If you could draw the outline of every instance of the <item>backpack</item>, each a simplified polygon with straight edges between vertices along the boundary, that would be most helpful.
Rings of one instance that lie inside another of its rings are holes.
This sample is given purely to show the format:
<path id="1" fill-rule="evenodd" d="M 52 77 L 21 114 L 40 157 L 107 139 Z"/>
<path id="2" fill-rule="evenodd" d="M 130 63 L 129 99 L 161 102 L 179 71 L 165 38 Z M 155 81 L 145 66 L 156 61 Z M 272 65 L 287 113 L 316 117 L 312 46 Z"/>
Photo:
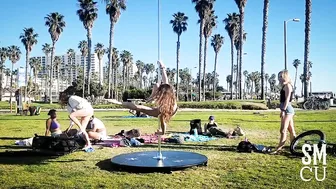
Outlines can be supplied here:
<path id="1" fill-rule="evenodd" d="M 85 145 L 85 141 L 83 139 L 77 138 L 54 137 L 48 136 L 39 136 L 35 134 L 35 137 L 33 138 L 32 147 L 33 151 L 38 152 L 42 154 L 52 155 L 59 156 L 65 155 L 73 152 L 77 150 L 81 150 L 84 146 Z"/>
<path id="2" fill-rule="evenodd" d="M 193 119 L 195 120 L 191 120 L 190 123 L 190 129 L 189 134 L 193 135 L 194 134 L 194 130 L 195 128 L 197 129 L 197 133 L 201 135 L 203 133 L 202 131 L 201 120 L 199 119 Z"/>

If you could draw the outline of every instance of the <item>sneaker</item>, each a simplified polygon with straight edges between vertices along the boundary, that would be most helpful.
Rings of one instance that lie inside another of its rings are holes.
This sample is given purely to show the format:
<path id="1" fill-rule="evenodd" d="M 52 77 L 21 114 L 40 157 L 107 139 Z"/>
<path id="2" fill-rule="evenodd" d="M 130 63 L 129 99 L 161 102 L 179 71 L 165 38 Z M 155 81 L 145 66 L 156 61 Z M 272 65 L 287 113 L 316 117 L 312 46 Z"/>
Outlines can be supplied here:
<path id="1" fill-rule="evenodd" d="M 87 152 L 94 152 L 94 148 L 90 146 L 88 147 L 83 148 L 84 151 Z"/>

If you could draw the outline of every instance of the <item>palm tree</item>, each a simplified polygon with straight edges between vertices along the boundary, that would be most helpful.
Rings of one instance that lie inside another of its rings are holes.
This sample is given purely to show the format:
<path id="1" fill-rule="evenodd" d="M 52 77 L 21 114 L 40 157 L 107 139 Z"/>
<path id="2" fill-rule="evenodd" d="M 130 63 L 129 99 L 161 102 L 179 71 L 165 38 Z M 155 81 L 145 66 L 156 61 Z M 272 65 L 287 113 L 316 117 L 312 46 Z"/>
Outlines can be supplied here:
<path id="1" fill-rule="evenodd" d="M 215 16 L 214 10 L 211 10 L 207 16 L 204 20 L 204 26 L 203 30 L 204 40 L 204 55 L 203 72 L 203 98 L 205 102 L 205 87 L 206 65 L 207 52 L 207 48 L 208 42 L 207 44 L 208 39 L 211 35 L 212 34 L 212 30 L 216 27 L 217 23 L 217 16 Z"/>
<path id="2" fill-rule="evenodd" d="M 206 17 L 213 8 L 214 0 L 192 0 L 192 3 L 195 3 L 195 9 L 198 14 L 200 22 L 200 31 L 199 36 L 200 40 L 199 45 L 199 75 L 201 75 L 202 68 L 201 70 L 202 62 L 202 44 L 203 36 L 204 22 Z M 201 101 L 201 77 L 199 77 L 198 80 L 198 85 L 199 101 Z"/>
<path id="3" fill-rule="evenodd" d="M 78 15 L 81 22 L 83 22 L 83 25 L 84 27 L 87 31 L 88 54 L 88 73 L 87 77 L 88 83 L 88 94 L 90 94 L 90 85 L 91 65 L 91 46 L 92 30 L 94 22 L 97 18 L 98 16 L 97 11 L 98 13 L 98 10 L 96 6 L 97 2 L 95 2 L 92 0 L 78 0 L 80 8 L 81 9 L 77 10 L 77 15 Z"/>
<path id="4" fill-rule="evenodd" d="M 265 95 L 267 92 L 267 78 L 265 83 L 264 79 L 266 78 L 265 75 L 265 64 L 266 46 L 266 36 L 268 24 L 268 14 L 269 4 L 269 0 L 264 0 L 263 17 L 262 37 L 262 41 L 261 58 L 261 97 L 263 101 L 265 99 Z M 264 85 L 266 82 L 266 93 L 264 90 Z"/>
<path id="5" fill-rule="evenodd" d="M 102 77 L 101 72 L 102 68 L 101 66 L 101 62 L 106 51 L 105 52 L 104 45 L 100 43 L 97 43 L 95 46 L 95 52 L 97 55 L 99 62 L 99 83 L 102 84 L 103 84 L 102 81 Z"/>
<path id="6" fill-rule="evenodd" d="M 30 58 L 29 64 L 30 64 L 33 71 L 34 81 L 36 84 L 37 82 L 37 75 L 39 70 L 40 72 L 41 63 L 41 59 L 36 57 L 31 57 L 33 58 Z"/>
<path id="7" fill-rule="evenodd" d="M 239 83 L 239 79 L 241 78 L 238 77 L 240 70 L 239 64 L 240 50 L 239 52 L 240 47 L 240 43 L 239 36 L 241 35 L 236 35 L 234 42 L 235 48 L 236 48 L 237 58 L 236 56 L 237 61 L 236 68 L 237 68 L 236 79 L 237 85 L 234 87 L 236 87 L 236 91 L 238 91 L 238 88 L 241 83 L 240 81 Z M 243 41 L 246 41 L 247 32 L 246 34 L 244 31 L 243 37 Z M 236 99 L 238 99 L 238 93 L 236 93 Z M 239 30 L 238 31 L 239 33 Z"/>
<path id="8" fill-rule="evenodd" d="M 137 60 L 136 63 L 137 69 L 138 67 L 139 77 L 142 78 L 143 76 L 143 74 L 145 66 L 144 62 L 143 62 L 139 60 Z M 141 79 L 140 81 L 140 88 L 142 89 L 143 88 L 142 81 Z"/>
<path id="9" fill-rule="evenodd" d="M 110 65 L 109 63 L 109 66 L 114 66 L 113 67 L 113 71 L 111 68 L 111 71 L 114 73 L 111 73 L 114 77 L 112 78 L 113 84 L 114 98 L 118 99 L 118 87 L 117 83 L 118 75 L 118 69 L 120 65 L 119 52 L 117 49 L 118 48 L 113 48 L 112 59 L 112 64 Z M 109 79 L 109 84 L 111 83 L 111 79 Z M 109 72 L 110 72 L 110 68 L 109 69 L 108 73 Z"/>
<path id="10" fill-rule="evenodd" d="M 60 76 L 59 72 L 60 74 L 60 68 L 62 61 L 61 57 L 60 56 L 56 56 L 54 62 L 54 66 L 56 71 L 57 83 L 57 94 L 59 94 L 60 88 L 60 79 L 59 74 Z"/>
<path id="11" fill-rule="evenodd" d="M 109 78 L 111 78 L 110 74 L 112 73 L 113 53 L 113 43 L 114 29 L 114 25 L 116 24 L 120 17 L 121 13 L 122 10 L 126 10 L 126 1 L 124 0 L 103 0 L 106 4 L 106 14 L 108 14 L 110 18 L 110 30 L 109 49 L 108 53 L 109 65 L 110 65 L 109 68 L 108 75 L 109 73 Z M 108 92 L 109 90 L 108 95 L 109 99 L 111 96 L 111 92 L 110 94 L 111 88 L 111 84 L 109 81 Z M 115 87 L 116 90 L 117 88 L 117 86 L 113 86 Z"/>
<path id="12" fill-rule="evenodd" d="M 123 92 L 124 92 L 126 87 L 126 83 L 127 83 L 129 82 L 125 82 L 125 79 L 129 77 L 129 67 L 133 60 L 133 58 L 132 54 L 128 51 L 124 50 L 120 55 L 121 60 L 123 63 Z"/>
<path id="13" fill-rule="evenodd" d="M 304 75 L 305 79 L 304 86 L 304 98 L 307 99 L 308 95 L 308 87 L 309 83 L 308 78 L 309 69 L 308 66 L 310 47 L 310 32 L 311 22 L 312 0 L 305 0 L 305 35 L 304 60 Z"/>
<path id="14" fill-rule="evenodd" d="M 296 91 L 296 86 L 297 74 L 298 68 L 301 63 L 302 62 L 298 59 L 296 59 L 293 61 L 293 65 L 296 71 L 295 75 L 294 88 L 294 95 Z"/>
<path id="15" fill-rule="evenodd" d="M 266 97 L 267 95 L 267 82 L 269 78 L 269 74 L 267 72 L 264 77 L 266 78 L 263 78 L 265 79 L 261 78 L 262 82 L 264 79 L 265 83 L 265 91 L 264 92 Z M 263 88 L 261 89 L 262 91 L 263 93 Z M 262 84 L 263 86 L 263 83 Z"/>
<path id="16" fill-rule="evenodd" d="M 50 71 L 50 82 L 49 86 L 50 100 L 50 104 L 52 104 L 52 88 L 53 70 L 53 62 L 55 50 L 55 44 L 58 40 L 63 30 L 66 25 L 64 20 L 64 16 L 58 13 L 59 12 L 53 12 L 55 13 L 51 13 L 45 17 L 46 22 L 45 23 L 46 26 L 49 27 L 49 30 L 48 30 L 51 36 L 52 44 L 51 56 Z"/>
<path id="17" fill-rule="evenodd" d="M 301 74 L 300 77 L 301 84 L 302 86 L 301 93 L 301 97 L 304 96 L 304 89 L 305 79 L 304 74 Z"/>
<path id="18" fill-rule="evenodd" d="M 20 48 L 17 46 L 11 45 L 13 46 L 8 47 L 8 55 L 9 59 L 12 63 L 11 77 L 10 86 L 11 87 L 10 94 L 10 109 L 12 113 L 12 97 L 13 83 L 13 79 L 14 65 L 16 62 L 20 60 L 21 54 Z"/>
<path id="19" fill-rule="evenodd" d="M 88 45 L 87 41 L 83 40 L 79 42 L 78 48 L 80 49 L 81 55 L 83 59 L 83 78 L 82 91 L 83 89 L 82 93 L 82 97 L 84 98 L 85 90 L 85 79 L 86 67 L 86 63 L 88 52 Z"/>
<path id="20" fill-rule="evenodd" d="M 5 67 L 4 65 L 6 60 L 8 57 L 8 49 L 6 47 L 2 47 L 1 49 L 0 47 L 0 101 L 2 101 L 3 88 L 2 84 L 3 78 L 3 71 Z"/>
<path id="21" fill-rule="evenodd" d="M 243 72 L 244 78 L 245 76 L 244 81 L 245 81 L 244 84 L 244 95 L 245 97 L 246 89 L 246 85 L 247 81 L 246 83 L 248 75 L 249 74 L 247 70 L 246 70 Z"/>
<path id="22" fill-rule="evenodd" d="M 45 64 L 43 68 L 42 68 L 43 70 L 43 74 L 50 74 L 50 72 L 46 72 L 47 68 L 46 70 L 46 65 L 48 65 L 49 54 L 51 53 L 52 49 L 51 45 L 47 43 L 46 43 L 42 45 L 42 50 L 45 55 Z"/>
<path id="23" fill-rule="evenodd" d="M 180 37 L 183 32 L 187 31 L 187 26 L 188 26 L 187 22 L 188 18 L 184 13 L 178 12 L 173 15 L 174 19 L 172 20 L 170 20 L 170 24 L 172 24 L 173 31 L 177 34 L 178 39 L 177 41 L 176 60 L 176 68 L 177 72 L 176 77 L 176 98 L 178 101 L 179 91 L 179 63 L 180 45 Z"/>
<path id="24" fill-rule="evenodd" d="M 32 50 L 33 46 L 37 44 L 37 40 L 38 34 L 34 33 L 34 29 L 32 28 L 24 28 L 23 31 L 25 32 L 20 35 L 20 36 L 21 41 L 23 44 L 25 48 L 26 52 L 26 59 L 25 76 L 25 86 L 24 101 L 26 101 L 27 92 L 28 86 L 28 72 L 29 58 L 29 54 Z"/>
<path id="25" fill-rule="evenodd" d="M 243 34 L 244 28 L 243 30 L 244 20 L 244 11 L 247 1 L 248 0 L 235 0 L 236 3 L 239 9 L 239 26 L 240 32 L 239 30 L 240 38 L 240 47 L 239 52 L 240 50 L 239 65 L 239 71 L 238 76 L 240 85 L 239 86 L 239 95 L 240 99 L 242 99 L 242 95 L 241 94 L 242 90 L 241 85 L 241 79 L 242 73 L 241 73 L 243 61 L 242 59 L 243 55 Z"/>
<path id="26" fill-rule="evenodd" d="M 230 91 L 232 91 L 232 84 L 234 84 L 230 81 L 232 81 L 232 75 L 228 75 L 226 78 L 227 86 L 227 90 Z M 228 86 L 228 85 L 230 85 L 230 89 Z"/>
<path id="27" fill-rule="evenodd" d="M 216 35 L 212 36 L 211 42 L 211 46 L 213 47 L 215 54 L 215 59 L 214 70 L 214 74 L 213 78 L 214 76 L 213 87 L 213 100 L 215 99 L 216 85 L 215 87 L 216 75 L 217 64 L 218 54 L 224 42 L 224 37 L 219 34 L 214 34 Z"/>
<path id="28" fill-rule="evenodd" d="M 70 85 L 72 85 L 73 79 L 73 73 L 72 69 L 74 64 L 73 61 L 73 60 L 75 57 L 75 50 L 71 48 L 67 50 L 67 52 L 69 64 L 68 63 L 70 70 Z"/>
<path id="29" fill-rule="evenodd" d="M 227 17 L 223 21 L 225 24 L 225 29 L 227 32 L 230 38 L 231 42 L 231 76 L 233 76 L 234 58 L 234 41 L 238 32 L 239 22 L 239 14 L 233 13 L 232 14 L 228 14 Z M 230 97 L 232 100 L 233 96 L 233 91 L 231 88 L 231 92 Z M 232 88 L 233 84 L 233 79 L 231 79 L 231 83 L 230 85 Z"/>

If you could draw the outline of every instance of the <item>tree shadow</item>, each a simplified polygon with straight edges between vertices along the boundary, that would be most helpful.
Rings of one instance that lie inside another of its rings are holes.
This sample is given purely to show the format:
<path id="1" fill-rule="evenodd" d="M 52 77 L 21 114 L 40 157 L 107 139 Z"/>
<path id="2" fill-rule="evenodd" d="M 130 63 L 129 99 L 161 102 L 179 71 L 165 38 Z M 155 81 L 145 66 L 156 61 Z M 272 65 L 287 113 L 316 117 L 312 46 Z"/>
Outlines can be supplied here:
<path id="1" fill-rule="evenodd" d="M 27 137 L 0 137 L 0 140 L 20 140 L 27 139 Z"/>
<path id="2" fill-rule="evenodd" d="M 202 144 L 204 145 L 196 144 L 161 144 L 161 148 L 166 149 L 176 149 L 195 150 L 209 150 L 228 151 L 236 151 L 237 147 L 238 146 L 234 146 L 216 145 L 210 145 Z M 140 148 L 154 148 L 158 147 L 158 144 L 144 144 L 146 145 L 138 146 Z"/>
<path id="3" fill-rule="evenodd" d="M 29 149 L 32 147 L 28 146 L 24 146 L 10 145 L 0 145 L 0 149 Z"/>
<path id="4" fill-rule="evenodd" d="M 54 156 L 37 152 L 30 150 L 27 150 L 23 151 L 10 151 L 0 152 L 0 164 L 19 165 L 38 165 L 47 164 L 46 160 L 54 159 L 60 157 L 58 156 Z"/>

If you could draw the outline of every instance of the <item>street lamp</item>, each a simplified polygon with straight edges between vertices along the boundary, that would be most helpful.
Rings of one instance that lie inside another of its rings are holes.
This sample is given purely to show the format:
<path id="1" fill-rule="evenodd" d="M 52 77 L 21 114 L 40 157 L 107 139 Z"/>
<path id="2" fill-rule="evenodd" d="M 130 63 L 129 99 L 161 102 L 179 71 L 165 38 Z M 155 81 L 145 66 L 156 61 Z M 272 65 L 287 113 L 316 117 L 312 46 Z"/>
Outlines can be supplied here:
<path id="1" fill-rule="evenodd" d="M 286 48 L 287 44 L 287 22 L 291 21 L 295 22 L 299 22 L 301 20 L 297 18 L 292 18 L 294 19 L 291 19 L 284 21 L 284 58 L 285 66 L 285 70 L 287 70 L 287 46 Z"/>

